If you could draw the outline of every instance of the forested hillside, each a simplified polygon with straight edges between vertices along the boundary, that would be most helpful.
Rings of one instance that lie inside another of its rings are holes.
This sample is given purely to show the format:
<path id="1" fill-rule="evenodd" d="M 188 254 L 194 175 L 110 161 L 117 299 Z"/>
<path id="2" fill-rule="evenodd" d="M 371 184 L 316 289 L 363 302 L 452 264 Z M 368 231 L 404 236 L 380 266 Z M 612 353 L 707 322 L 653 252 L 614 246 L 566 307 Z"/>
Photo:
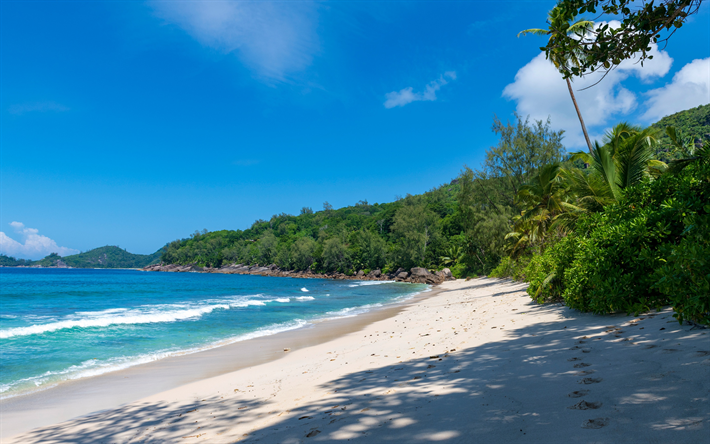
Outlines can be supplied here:
<path id="1" fill-rule="evenodd" d="M 701 146 L 703 142 L 710 139 L 710 104 L 708 104 L 670 115 L 663 118 L 650 127 L 658 130 L 658 157 L 662 160 L 671 160 L 680 156 L 676 149 L 673 142 L 667 133 L 666 128 L 670 127 L 674 128 L 677 134 L 683 141 L 691 143 L 697 146 Z"/>
<path id="2" fill-rule="evenodd" d="M 150 255 L 133 254 L 115 246 L 106 246 L 98 248 L 79 254 L 62 257 L 54 253 L 40 260 L 31 262 L 35 265 L 46 267 L 56 266 L 59 260 L 63 261 L 67 266 L 75 268 L 142 268 L 153 263 L 158 262 L 163 251 L 163 248 Z"/>
<path id="3" fill-rule="evenodd" d="M 273 263 L 284 269 L 353 273 L 359 270 L 380 269 L 384 272 L 413 267 L 440 268 L 448 265 L 457 277 L 466 274 L 485 274 L 498 264 L 504 252 L 503 240 L 510 226 L 510 220 L 517 209 L 516 192 L 544 163 L 563 160 L 562 133 L 551 131 L 549 122 L 533 122 L 517 118 L 513 123 L 494 120 L 493 131 L 500 136 L 499 144 L 489 150 L 485 163 L 480 170 L 465 169 L 460 178 L 420 195 L 409 195 L 392 203 L 373 204 L 363 201 L 348 207 L 335 210 L 326 202 L 320 212 L 304 207 L 299 215 L 277 214 L 266 220 L 258 220 L 247 230 L 204 232 L 195 232 L 191 237 L 170 243 L 162 257 L 162 262 L 217 267 L 232 263 L 269 265 Z"/>
<path id="4" fill-rule="evenodd" d="M 0 266 L 8 267 L 23 266 L 27 266 L 32 265 L 33 261 L 26 259 L 17 259 L 14 257 L 0 254 Z"/>
<path id="5" fill-rule="evenodd" d="M 550 122 L 533 122 L 515 115 L 515 121 L 505 123 L 495 118 L 492 129 L 499 137 L 499 144 L 487 150 L 484 162 L 476 169 L 465 167 L 458 178 L 421 195 L 410 195 L 390 203 L 370 203 L 363 201 L 348 207 L 334 210 L 326 201 L 322 210 L 302 209 L 299 215 L 277 214 L 266 220 L 256 220 L 248 230 L 196 232 L 188 238 L 171 242 L 160 259 L 164 263 L 218 267 L 230 264 L 263 265 L 275 264 L 286 270 L 306 270 L 352 274 L 360 270 L 380 269 L 384 272 L 417 266 L 432 269 L 450 267 L 456 276 L 488 274 L 505 259 L 497 275 L 525 278 L 520 272 L 530 259 L 567 235 L 578 220 L 622 199 L 623 187 L 602 186 L 606 176 L 595 169 L 596 161 L 582 153 L 571 156 L 563 146 L 563 133 L 551 130 Z M 710 126 L 703 123 L 709 107 L 700 107 L 667 117 L 649 129 L 620 125 L 598 143 L 600 147 L 647 146 L 648 151 L 636 151 L 636 161 L 649 164 L 628 179 L 627 184 L 652 180 L 664 172 L 668 165 L 657 162 L 667 122 L 680 122 L 686 134 L 710 134 Z M 692 156 L 694 144 L 679 143 L 667 151 L 674 159 Z M 595 155 L 613 154 L 613 147 L 604 152 Z"/>

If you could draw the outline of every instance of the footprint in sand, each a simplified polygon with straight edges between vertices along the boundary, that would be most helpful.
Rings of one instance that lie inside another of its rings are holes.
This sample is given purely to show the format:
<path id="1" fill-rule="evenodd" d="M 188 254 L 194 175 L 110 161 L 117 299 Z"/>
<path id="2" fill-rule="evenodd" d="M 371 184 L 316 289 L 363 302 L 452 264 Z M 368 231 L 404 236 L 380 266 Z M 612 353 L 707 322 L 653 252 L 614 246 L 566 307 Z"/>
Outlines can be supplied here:
<path id="1" fill-rule="evenodd" d="M 696 351 L 695 353 L 699 356 L 706 356 L 710 355 L 710 351 Z"/>
<path id="2" fill-rule="evenodd" d="M 646 349 L 650 349 L 658 347 L 658 345 L 647 345 L 643 348 Z"/>
<path id="3" fill-rule="evenodd" d="M 567 361 L 578 361 L 582 359 L 578 357 L 575 357 L 567 359 Z"/>
<path id="4" fill-rule="evenodd" d="M 609 418 L 597 418 L 593 419 L 590 419 L 583 422 L 581 426 L 582 428 L 593 429 L 598 429 L 608 425 L 609 421 Z"/>
<path id="5" fill-rule="evenodd" d="M 581 384 L 592 384 L 599 383 L 604 379 L 600 378 L 584 378 L 578 382 Z"/>
<path id="6" fill-rule="evenodd" d="M 599 402 L 588 402 L 584 400 L 583 400 L 578 403 L 572 406 L 568 407 L 568 409 L 585 410 L 593 409 L 597 409 L 601 407 L 603 403 Z"/>
<path id="7" fill-rule="evenodd" d="M 572 366 L 575 368 L 581 368 L 590 366 L 592 364 L 584 363 L 579 363 Z"/>
<path id="8" fill-rule="evenodd" d="M 589 392 L 589 390 L 581 390 L 579 391 L 574 391 L 569 394 L 568 393 L 568 397 L 575 398 L 579 398 L 584 396 L 588 394 Z"/>

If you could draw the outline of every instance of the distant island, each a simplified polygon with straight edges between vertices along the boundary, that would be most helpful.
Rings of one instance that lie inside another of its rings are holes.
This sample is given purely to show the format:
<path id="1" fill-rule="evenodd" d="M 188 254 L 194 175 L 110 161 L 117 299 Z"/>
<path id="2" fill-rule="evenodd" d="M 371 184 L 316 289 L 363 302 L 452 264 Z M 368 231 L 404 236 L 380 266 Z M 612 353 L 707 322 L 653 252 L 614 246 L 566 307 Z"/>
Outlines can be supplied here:
<path id="1" fill-rule="evenodd" d="M 137 254 L 133 254 L 116 246 L 104 246 L 82 253 L 61 257 L 57 253 L 53 253 L 40 260 L 17 259 L 6 255 L 0 255 L 0 267 L 22 267 L 45 268 L 142 268 L 159 262 L 165 248 L 162 248 L 150 255 Z"/>

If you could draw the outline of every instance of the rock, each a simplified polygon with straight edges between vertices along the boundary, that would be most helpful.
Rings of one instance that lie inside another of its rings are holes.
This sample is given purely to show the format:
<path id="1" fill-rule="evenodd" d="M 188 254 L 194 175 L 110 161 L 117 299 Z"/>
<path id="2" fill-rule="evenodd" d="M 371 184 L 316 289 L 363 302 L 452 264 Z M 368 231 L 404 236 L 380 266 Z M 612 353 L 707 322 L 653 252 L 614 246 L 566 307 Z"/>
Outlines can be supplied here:
<path id="1" fill-rule="evenodd" d="M 381 275 L 382 274 L 380 270 L 378 269 L 374 270 L 372 270 L 368 275 L 368 277 L 377 278 L 379 278 Z"/>
<path id="2" fill-rule="evenodd" d="M 410 274 L 405 271 L 401 272 L 396 275 L 396 278 L 401 279 L 406 279 L 409 275 Z"/>
<path id="3" fill-rule="evenodd" d="M 411 273 L 412 277 L 426 277 L 430 275 L 429 271 L 427 269 L 419 267 L 415 267 L 411 269 Z"/>
<path id="4" fill-rule="evenodd" d="M 363 277 L 365 273 L 364 272 L 363 270 L 359 270 L 356 275 L 356 277 L 361 278 L 359 277 Z"/>
<path id="5" fill-rule="evenodd" d="M 446 279 L 453 279 L 453 276 L 451 271 L 449 268 L 445 268 L 441 270 L 441 273 L 443 273 Z"/>

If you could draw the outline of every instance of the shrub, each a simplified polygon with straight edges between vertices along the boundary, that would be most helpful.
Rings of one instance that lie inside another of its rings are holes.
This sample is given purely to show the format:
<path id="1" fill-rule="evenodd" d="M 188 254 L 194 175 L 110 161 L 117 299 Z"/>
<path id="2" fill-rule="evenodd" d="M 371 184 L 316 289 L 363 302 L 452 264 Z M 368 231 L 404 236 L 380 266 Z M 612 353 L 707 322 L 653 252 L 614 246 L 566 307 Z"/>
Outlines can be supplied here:
<path id="1" fill-rule="evenodd" d="M 688 219 L 687 233 L 683 240 L 676 246 L 666 246 L 663 250 L 665 258 L 662 265 L 656 272 L 654 277 L 658 279 L 654 287 L 667 296 L 674 308 L 675 312 L 674 316 L 680 322 L 687 320 L 702 324 L 710 324 L 710 205 L 705 205 L 704 210 L 705 215 L 696 215 Z"/>
<path id="2" fill-rule="evenodd" d="M 528 255 L 514 259 L 507 257 L 502 258 L 498 266 L 490 272 L 489 277 L 502 278 L 510 278 L 517 281 L 526 281 L 526 270 L 530 262 L 534 256 Z"/>
<path id="3" fill-rule="evenodd" d="M 596 313 L 626 312 L 635 313 L 672 303 L 679 321 L 686 319 L 701 323 L 710 323 L 710 244 L 710 204 L 710 166 L 694 165 L 677 175 L 666 174 L 654 181 L 647 181 L 628 189 L 619 203 L 608 205 L 603 212 L 588 215 L 578 221 L 574 232 L 547 249 L 544 254 L 534 256 L 524 273 L 530 284 L 528 292 L 538 302 L 562 298 L 569 307 Z"/>

